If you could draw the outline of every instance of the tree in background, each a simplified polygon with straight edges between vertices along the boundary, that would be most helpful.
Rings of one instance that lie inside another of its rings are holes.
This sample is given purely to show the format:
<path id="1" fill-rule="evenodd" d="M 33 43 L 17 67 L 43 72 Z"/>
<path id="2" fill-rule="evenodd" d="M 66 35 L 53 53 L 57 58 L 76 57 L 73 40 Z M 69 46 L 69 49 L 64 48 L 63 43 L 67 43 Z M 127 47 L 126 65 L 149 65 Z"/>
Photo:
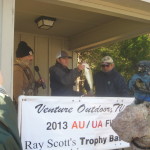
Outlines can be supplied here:
<path id="1" fill-rule="evenodd" d="M 111 56 L 113 59 L 115 63 L 116 69 L 127 79 L 125 80 L 129 80 L 131 77 L 136 71 L 136 64 L 141 60 L 150 60 L 150 36 L 147 34 L 132 39 L 123 41 L 121 42 L 115 43 L 111 45 L 95 49 L 90 50 L 88 51 L 84 51 L 79 53 L 79 58 L 80 60 L 88 63 L 91 67 L 93 71 L 94 72 L 95 72 L 101 69 L 100 64 L 101 58 L 107 55 Z"/>

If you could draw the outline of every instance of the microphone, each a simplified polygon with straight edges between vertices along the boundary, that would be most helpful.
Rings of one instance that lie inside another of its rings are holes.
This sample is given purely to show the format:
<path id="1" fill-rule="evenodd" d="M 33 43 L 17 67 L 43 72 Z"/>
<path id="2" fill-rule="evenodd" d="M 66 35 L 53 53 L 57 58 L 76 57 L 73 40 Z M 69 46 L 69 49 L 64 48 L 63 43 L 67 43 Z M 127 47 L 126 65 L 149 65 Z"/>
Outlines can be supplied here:
<path id="1" fill-rule="evenodd" d="M 39 72 L 39 67 L 38 66 L 34 66 L 34 69 L 38 74 L 41 81 L 42 88 L 45 89 L 46 87 L 45 81 L 44 83 L 42 80 L 42 78 Z"/>

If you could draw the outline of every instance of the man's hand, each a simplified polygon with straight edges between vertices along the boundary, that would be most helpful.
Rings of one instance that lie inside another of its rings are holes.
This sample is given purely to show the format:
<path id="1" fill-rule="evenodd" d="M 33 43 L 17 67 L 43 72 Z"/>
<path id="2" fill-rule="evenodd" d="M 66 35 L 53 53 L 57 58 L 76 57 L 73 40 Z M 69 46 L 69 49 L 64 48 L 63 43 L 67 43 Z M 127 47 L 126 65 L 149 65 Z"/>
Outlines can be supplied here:
<path id="1" fill-rule="evenodd" d="M 79 71 L 82 71 L 85 67 L 85 66 L 81 64 L 80 63 L 77 67 Z"/>
<path id="2" fill-rule="evenodd" d="M 46 88 L 46 85 L 44 79 L 40 79 L 36 82 L 38 83 L 38 88 L 41 87 L 44 89 Z"/>

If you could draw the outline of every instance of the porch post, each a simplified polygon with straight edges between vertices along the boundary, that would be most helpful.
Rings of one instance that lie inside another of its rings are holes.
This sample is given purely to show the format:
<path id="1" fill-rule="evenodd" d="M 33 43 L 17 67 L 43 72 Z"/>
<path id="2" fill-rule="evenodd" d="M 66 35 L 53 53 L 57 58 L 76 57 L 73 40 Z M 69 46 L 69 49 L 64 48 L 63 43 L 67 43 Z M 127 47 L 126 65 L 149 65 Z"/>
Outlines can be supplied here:
<path id="1" fill-rule="evenodd" d="M 4 86 L 8 94 L 8 95 L 12 96 L 13 90 L 13 59 L 14 41 L 14 25 L 15 7 L 15 0 L 0 0 L 0 70 L 2 73 L 4 80 Z"/>

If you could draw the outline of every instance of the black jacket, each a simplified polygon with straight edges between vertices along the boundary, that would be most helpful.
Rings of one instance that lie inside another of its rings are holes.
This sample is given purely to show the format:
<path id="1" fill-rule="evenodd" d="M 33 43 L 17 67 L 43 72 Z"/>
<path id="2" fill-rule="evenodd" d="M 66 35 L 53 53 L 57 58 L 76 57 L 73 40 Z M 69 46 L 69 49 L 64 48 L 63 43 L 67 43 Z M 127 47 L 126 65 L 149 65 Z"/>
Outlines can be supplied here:
<path id="1" fill-rule="evenodd" d="M 128 88 L 126 83 L 123 77 L 114 69 L 113 69 L 109 72 L 103 72 L 101 71 L 96 73 L 93 78 L 94 78 L 95 94 L 96 96 L 103 97 L 125 97 L 129 96 Z M 88 88 L 86 84 L 86 89 L 88 92 Z"/>
<path id="2" fill-rule="evenodd" d="M 82 95 L 81 93 L 74 91 L 73 92 L 73 87 L 75 83 L 75 80 L 81 75 L 81 71 L 80 73 L 77 68 L 73 69 L 69 69 L 60 64 L 61 63 L 56 62 L 56 64 L 49 69 L 50 76 L 50 80 L 51 94 L 53 96 L 78 96 Z"/>

